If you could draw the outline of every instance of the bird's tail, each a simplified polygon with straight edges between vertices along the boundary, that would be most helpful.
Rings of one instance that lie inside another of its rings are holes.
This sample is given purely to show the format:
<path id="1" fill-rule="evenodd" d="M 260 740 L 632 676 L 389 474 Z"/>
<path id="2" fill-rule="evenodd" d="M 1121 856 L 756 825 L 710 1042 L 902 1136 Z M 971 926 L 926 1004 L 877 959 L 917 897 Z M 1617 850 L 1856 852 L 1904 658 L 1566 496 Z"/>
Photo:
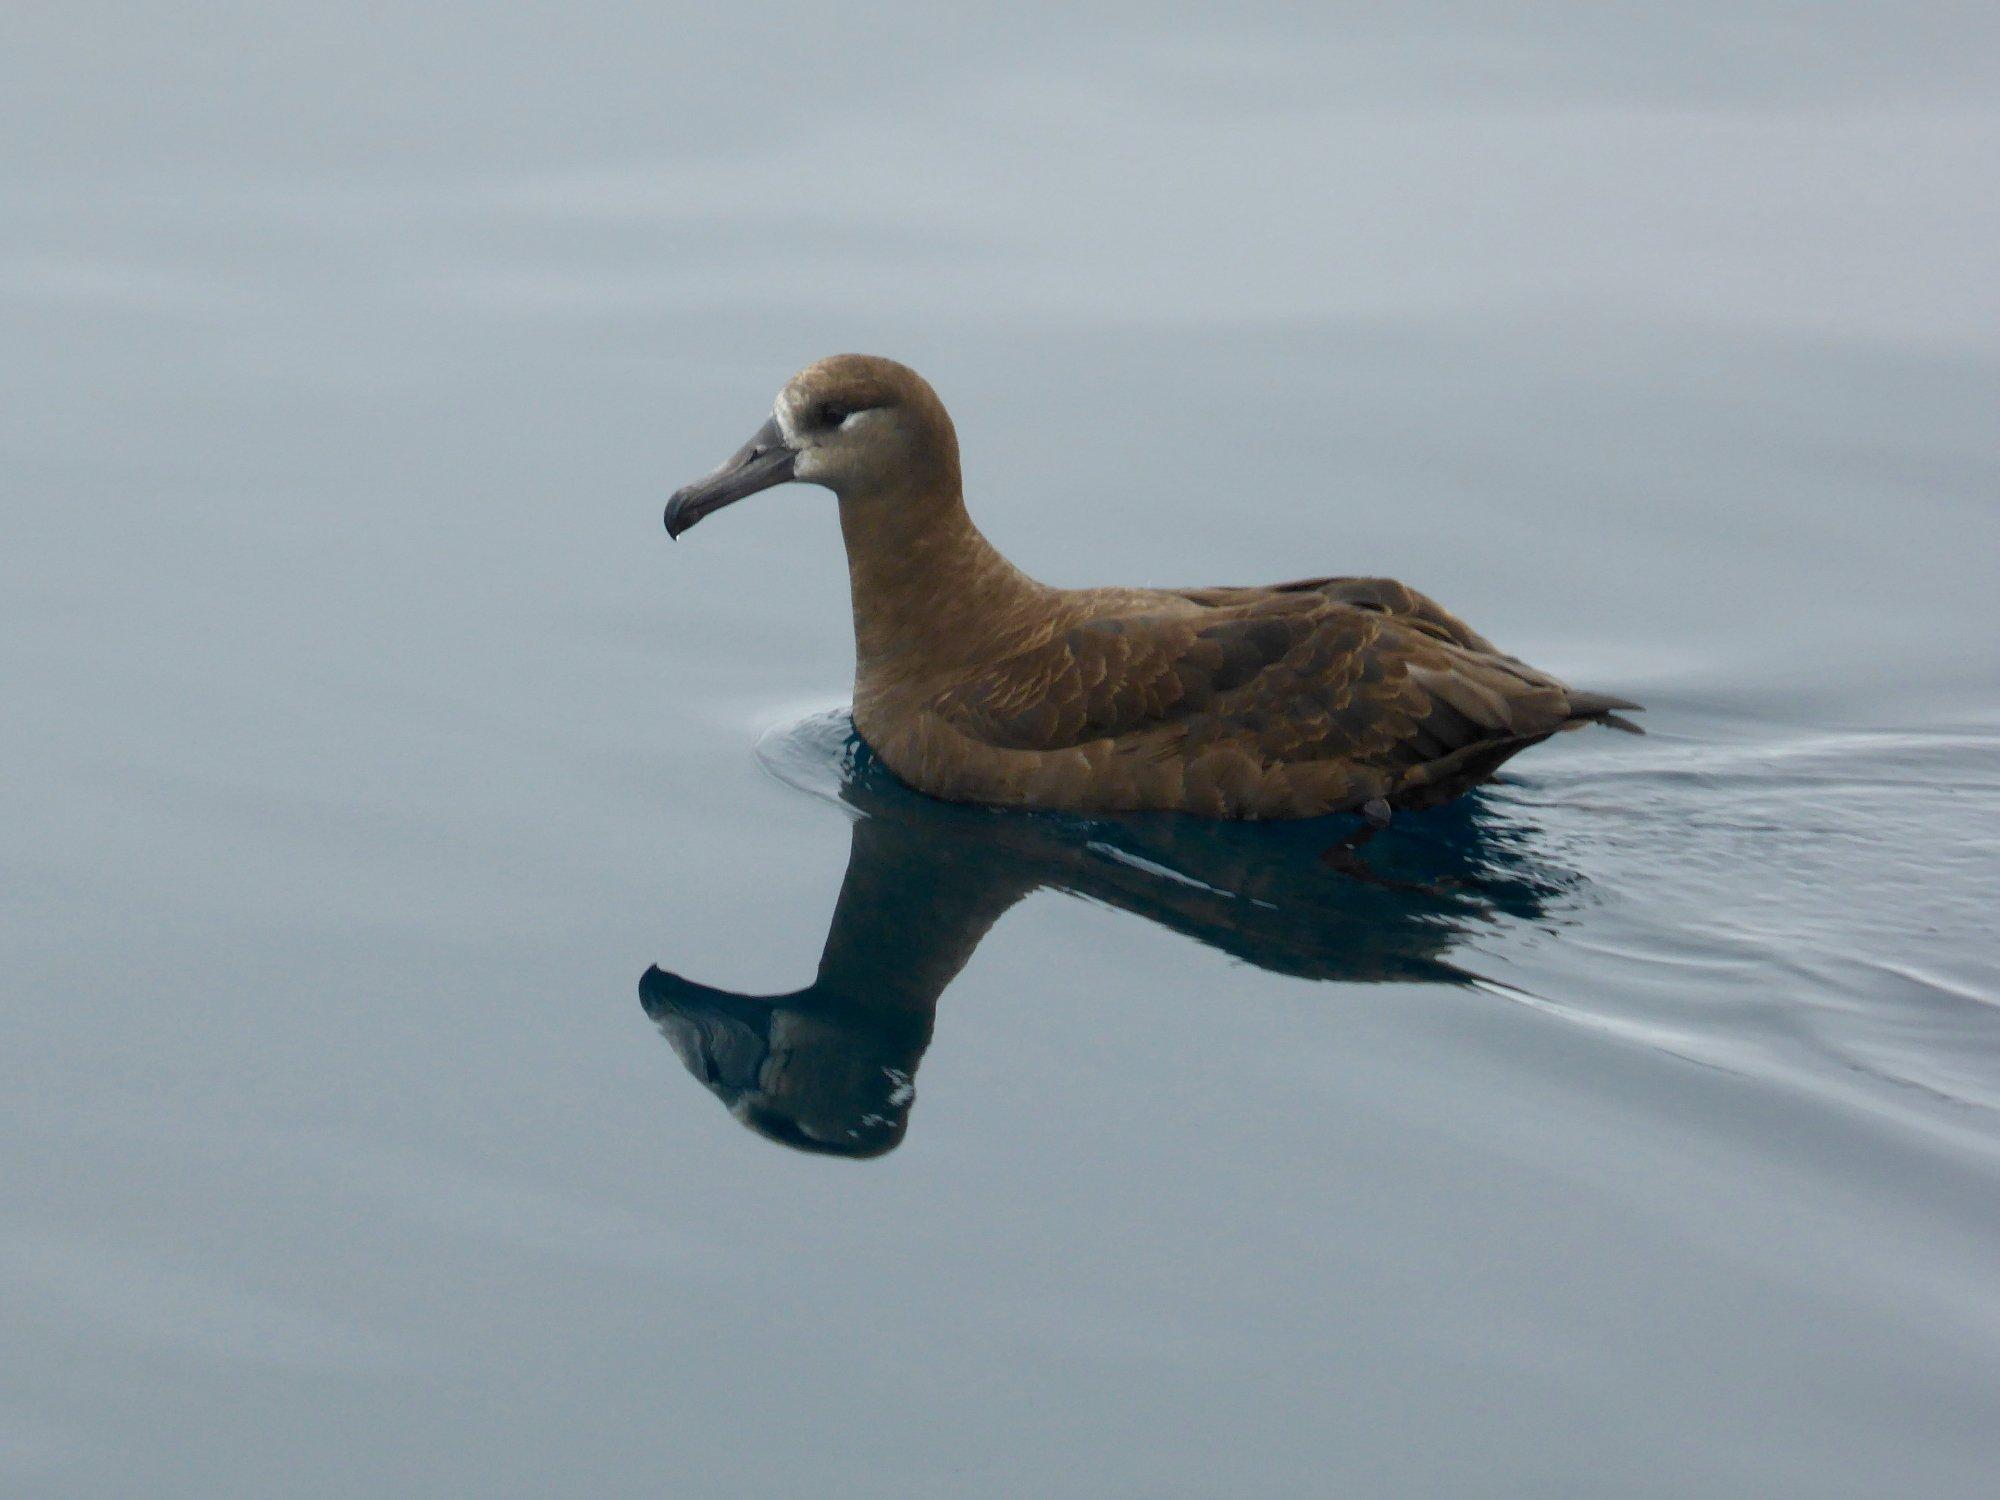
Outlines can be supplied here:
<path id="1" fill-rule="evenodd" d="M 1622 716 L 1615 710 L 1643 711 L 1643 705 L 1608 694 L 1573 690 L 1568 694 L 1573 720 L 1584 720 L 1627 733 L 1644 735 L 1645 731 L 1637 724 Z"/>

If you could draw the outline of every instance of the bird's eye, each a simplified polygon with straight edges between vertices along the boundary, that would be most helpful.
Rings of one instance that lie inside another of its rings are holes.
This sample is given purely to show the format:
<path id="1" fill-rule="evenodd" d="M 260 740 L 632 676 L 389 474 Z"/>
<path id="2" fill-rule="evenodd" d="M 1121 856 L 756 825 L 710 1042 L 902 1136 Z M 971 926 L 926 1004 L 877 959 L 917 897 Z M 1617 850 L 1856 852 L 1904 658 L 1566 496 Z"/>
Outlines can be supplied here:
<path id="1" fill-rule="evenodd" d="M 849 408 L 833 403 L 827 403 L 820 410 L 821 423 L 828 427 L 839 427 L 850 413 Z"/>

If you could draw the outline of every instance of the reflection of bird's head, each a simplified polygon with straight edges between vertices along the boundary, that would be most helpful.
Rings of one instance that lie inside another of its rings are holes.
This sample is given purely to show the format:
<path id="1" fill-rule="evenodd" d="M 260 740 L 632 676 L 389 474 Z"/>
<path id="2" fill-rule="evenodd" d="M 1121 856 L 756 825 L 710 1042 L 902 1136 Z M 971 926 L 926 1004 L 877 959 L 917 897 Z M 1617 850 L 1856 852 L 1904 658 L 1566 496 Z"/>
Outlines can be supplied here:
<path id="1" fill-rule="evenodd" d="M 711 1090 L 740 1122 L 770 1139 L 807 1151 L 855 1157 L 880 1156 L 901 1143 L 914 1095 L 912 1076 L 929 1034 L 928 1020 L 900 1012 L 885 1013 L 816 995 L 814 988 L 775 997 L 742 995 L 699 985 L 655 967 L 642 976 L 641 1002 L 690 1073 Z"/>

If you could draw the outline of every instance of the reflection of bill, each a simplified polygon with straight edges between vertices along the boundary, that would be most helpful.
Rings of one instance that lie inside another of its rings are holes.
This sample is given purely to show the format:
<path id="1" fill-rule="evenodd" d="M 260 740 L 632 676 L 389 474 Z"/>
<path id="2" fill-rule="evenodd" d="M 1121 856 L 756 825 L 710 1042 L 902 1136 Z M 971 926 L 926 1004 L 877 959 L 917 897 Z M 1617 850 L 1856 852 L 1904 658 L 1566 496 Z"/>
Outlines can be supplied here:
<path id="1" fill-rule="evenodd" d="M 1404 821 L 1377 862 L 1412 883 L 1453 881 L 1449 894 L 1417 893 L 1347 880 L 1319 862 L 1328 831 L 1315 823 L 1253 825 L 1160 815 L 1112 822 L 946 804 L 910 791 L 879 765 L 840 715 L 816 720 L 792 736 L 786 752 L 809 785 L 839 766 L 835 795 L 856 815 L 849 864 L 814 983 L 788 995 L 754 996 L 710 988 L 654 967 L 640 981 L 641 1001 L 686 1065 L 743 1123 L 774 1140 L 807 1150 L 854 1156 L 877 1156 L 897 1146 L 907 1127 L 917 1066 L 930 1039 L 937 1001 L 999 917 L 1022 897 L 1043 887 L 1081 895 L 1140 915 L 1260 967 L 1302 977 L 1353 982 L 1464 982 L 1469 976 L 1445 958 L 1471 924 L 1502 915 L 1537 917 L 1573 882 L 1525 853 L 1528 832 L 1476 798 Z"/>

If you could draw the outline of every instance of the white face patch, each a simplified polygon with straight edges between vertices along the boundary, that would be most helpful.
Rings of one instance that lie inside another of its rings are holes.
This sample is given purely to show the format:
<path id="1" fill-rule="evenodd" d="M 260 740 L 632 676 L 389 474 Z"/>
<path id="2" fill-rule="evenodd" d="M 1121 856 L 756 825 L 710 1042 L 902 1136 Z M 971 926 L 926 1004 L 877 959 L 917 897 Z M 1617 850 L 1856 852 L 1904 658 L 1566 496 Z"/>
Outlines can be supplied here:
<path id="1" fill-rule="evenodd" d="M 781 393 L 774 405 L 773 416 L 783 440 L 796 454 L 793 471 L 796 478 L 808 482 L 821 482 L 826 475 L 829 460 L 836 460 L 846 443 L 833 441 L 858 432 L 864 433 L 889 415 L 879 407 L 851 412 L 830 432 L 819 425 L 802 421 L 798 412 L 802 403 L 788 391 Z"/>
<path id="2" fill-rule="evenodd" d="M 801 448 L 799 427 L 787 401 L 782 393 L 774 405 L 773 414 L 786 445 L 796 451 Z"/>
<path id="3" fill-rule="evenodd" d="M 808 435 L 796 418 L 792 405 L 782 393 L 774 408 L 774 414 L 783 440 L 795 453 L 793 472 L 795 479 L 806 482 L 817 482 L 822 476 L 824 452 L 821 445 Z"/>

